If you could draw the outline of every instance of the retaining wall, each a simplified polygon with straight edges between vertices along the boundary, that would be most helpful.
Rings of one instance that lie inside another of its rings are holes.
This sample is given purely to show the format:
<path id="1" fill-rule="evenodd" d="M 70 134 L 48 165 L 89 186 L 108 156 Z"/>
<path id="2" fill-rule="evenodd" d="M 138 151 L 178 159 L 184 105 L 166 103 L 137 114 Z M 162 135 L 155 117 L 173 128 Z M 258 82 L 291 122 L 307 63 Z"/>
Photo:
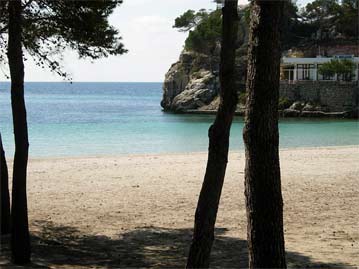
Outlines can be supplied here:
<path id="1" fill-rule="evenodd" d="M 315 104 L 319 104 L 326 112 L 340 112 L 353 110 L 359 106 L 359 87 L 357 82 L 353 83 L 340 82 L 326 81 L 328 82 L 308 81 L 298 81 L 294 84 L 290 84 L 285 82 L 281 82 L 280 89 L 280 97 L 289 99 L 291 101 L 298 101 L 311 102 Z"/>

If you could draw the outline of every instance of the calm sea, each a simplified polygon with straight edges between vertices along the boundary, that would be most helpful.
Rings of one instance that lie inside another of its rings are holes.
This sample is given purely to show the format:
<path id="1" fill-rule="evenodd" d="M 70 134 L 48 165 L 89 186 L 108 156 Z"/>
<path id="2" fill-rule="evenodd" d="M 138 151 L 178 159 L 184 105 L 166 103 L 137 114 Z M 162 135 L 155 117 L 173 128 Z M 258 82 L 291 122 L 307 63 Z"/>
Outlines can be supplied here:
<path id="1" fill-rule="evenodd" d="M 35 157 L 48 156 L 114 155 L 123 154 L 184 152 L 199 151 L 206 151 L 208 145 L 207 130 L 213 120 L 213 116 L 207 115 L 180 115 L 163 113 L 160 106 L 162 92 L 160 83 L 26 83 L 26 97 L 28 116 L 30 143 L 30 155 Z M 282 148 L 348 145 L 359 145 L 359 121 L 347 120 L 283 119 L 280 123 L 280 142 Z M 0 86 L 0 129 L 8 156 L 13 154 L 12 122 L 10 104 L 9 84 L 2 82 Z M 239 117 L 235 119 L 231 135 L 231 150 L 237 150 L 243 149 L 242 135 L 243 119 Z"/>

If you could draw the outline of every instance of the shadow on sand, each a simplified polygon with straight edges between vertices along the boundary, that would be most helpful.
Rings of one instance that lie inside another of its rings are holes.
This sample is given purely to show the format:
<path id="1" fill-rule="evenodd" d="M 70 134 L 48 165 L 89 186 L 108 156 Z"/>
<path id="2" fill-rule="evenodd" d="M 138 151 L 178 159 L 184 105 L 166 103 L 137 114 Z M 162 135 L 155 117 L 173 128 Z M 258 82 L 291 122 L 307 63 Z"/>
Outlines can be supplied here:
<path id="1" fill-rule="evenodd" d="M 189 245 L 191 240 L 192 229 L 173 229 L 154 227 L 144 227 L 122 234 L 115 239 L 104 236 L 87 235 L 80 232 L 75 228 L 64 226 L 57 226 L 51 222 L 35 222 L 41 229 L 39 233 L 32 235 L 32 263 L 25 268 L 108 268 L 141 267 L 184 268 Z M 247 244 L 245 240 L 225 236 L 226 228 L 216 228 L 216 238 L 213 248 L 211 259 L 211 268 L 246 268 L 248 263 Z M 313 262 L 310 258 L 297 253 L 287 252 L 288 267 L 305 268 L 347 268 L 350 266 L 343 264 L 330 264 Z M 0 259 L 1 257 L 0 268 L 15 268 L 9 261 L 9 242 L 8 238 L 2 241 Z"/>

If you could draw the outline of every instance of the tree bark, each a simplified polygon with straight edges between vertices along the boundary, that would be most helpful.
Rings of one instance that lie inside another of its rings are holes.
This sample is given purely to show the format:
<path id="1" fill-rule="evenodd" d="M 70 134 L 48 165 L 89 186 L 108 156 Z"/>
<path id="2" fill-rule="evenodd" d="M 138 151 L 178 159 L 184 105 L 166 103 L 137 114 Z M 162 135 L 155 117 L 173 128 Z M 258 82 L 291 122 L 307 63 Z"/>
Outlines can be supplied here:
<path id="1" fill-rule="evenodd" d="M 279 149 L 278 114 L 279 77 L 281 50 L 280 45 L 280 26 L 284 1 L 253 0 L 251 4 L 251 16 L 248 57 L 247 102 L 245 125 L 243 134 L 245 145 L 246 166 L 245 171 L 245 189 L 247 216 L 247 232 L 249 248 L 249 268 L 286 268 L 283 226 L 283 205 L 281 188 Z"/>
<path id="2" fill-rule="evenodd" d="M 12 259 L 15 264 L 24 264 L 30 262 L 30 239 L 28 225 L 27 203 L 26 184 L 28 153 L 29 144 L 28 141 L 28 134 L 25 103 L 24 96 L 24 68 L 22 46 L 22 9 L 21 0 L 10 0 L 8 6 L 9 10 L 8 53 L 8 58 L 11 80 L 11 101 L 12 105 L 13 121 L 15 144 L 15 151 L 13 171 L 12 204 L 11 212 L 12 222 L 11 241 Z"/>
<path id="3" fill-rule="evenodd" d="M 209 267 L 210 254 L 214 238 L 214 230 L 216 219 L 228 158 L 230 129 L 237 104 L 237 90 L 235 86 L 235 54 L 238 23 L 238 16 L 237 12 L 238 0 L 226 0 L 223 10 L 223 26 L 220 69 L 220 81 L 221 87 L 219 108 L 214 123 L 209 129 L 209 142 L 208 159 L 206 171 L 195 214 L 195 219 L 194 232 L 187 263 L 187 268 L 205 268 Z"/>
<path id="4" fill-rule="evenodd" d="M 1 200 L 0 198 L 1 206 L 1 235 L 9 234 L 10 232 L 10 200 L 8 182 L 8 172 L 6 160 L 2 142 L 1 133 L 0 136 L 0 170 L 1 192 Z"/>

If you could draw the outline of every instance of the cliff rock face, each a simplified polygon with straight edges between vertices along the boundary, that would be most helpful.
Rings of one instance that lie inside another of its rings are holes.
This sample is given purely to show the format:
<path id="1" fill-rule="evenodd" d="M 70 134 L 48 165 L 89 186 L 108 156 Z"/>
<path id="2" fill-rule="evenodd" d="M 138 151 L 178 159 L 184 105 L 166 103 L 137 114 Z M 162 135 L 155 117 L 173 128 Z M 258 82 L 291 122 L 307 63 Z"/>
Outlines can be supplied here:
<path id="1" fill-rule="evenodd" d="M 175 111 L 184 111 L 192 109 L 196 109 L 204 106 L 209 104 L 218 93 L 218 83 L 216 78 L 210 71 L 202 69 L 194 76 L 190 77 L 189 82 L 183 91 L 177 95 L 175 97 L 172 102 L 172 109 Z"/>
<path id="2" fill-rule="evenodd" d="M 196 110 L 216 110 L 219 103 L 217 99 L 219 92 L 219 72 L 220 50 L 220 44 L 218 44 L 211 55 L 207 55 L 189 51 L 182 51 L 179 61 L 173 64 L 165 76 L 165 80 L 163 86 L 163 96 L 161 104 L 165 111 L 182 112 L 186 112 Z M 237 61 L 237 71 L 239 79 L 238 82 L 238 89 L 244 90 L 243 84 L 245 71 L 248 34 L 245 19 L 243 16 L 239 23 Z"/>
<path id="3" fill-rule="evenodd" d="M 193 52 L 183 51 L 180 57 L 180 60 L 171 66 L 165 77 L 165 81 L 163 87 L 163 96 L 161 106 L 166 110 L 178 112 L 194 109 L 209 104 L 218 93 L 218 80 L 216 75 L 216 67 L 216 57 L 210 57 L 206 55 L 198 54 Z"/>

